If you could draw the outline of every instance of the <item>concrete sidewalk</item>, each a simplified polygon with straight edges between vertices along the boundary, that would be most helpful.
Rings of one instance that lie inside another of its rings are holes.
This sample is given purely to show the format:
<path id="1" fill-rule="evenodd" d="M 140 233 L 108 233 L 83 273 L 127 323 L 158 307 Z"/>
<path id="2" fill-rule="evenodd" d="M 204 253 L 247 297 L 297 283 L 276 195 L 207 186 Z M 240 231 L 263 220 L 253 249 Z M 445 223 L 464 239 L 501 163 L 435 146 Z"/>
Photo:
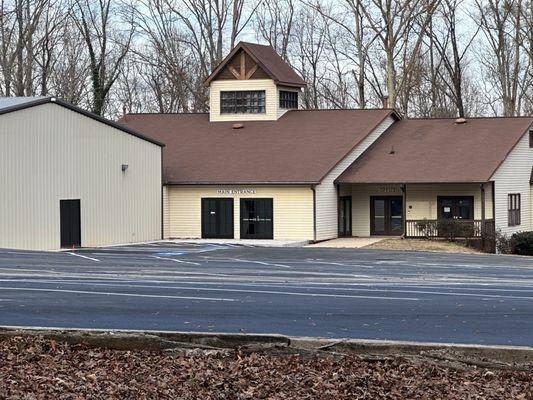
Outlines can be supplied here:
<path id="1" fill-rule="evenodd" d="M 167 243 L 184 244 L 210 244 L 231 245 L 257 247 L 271 247 L 275 248 L 288 247 L 302 247 L 308 244 L 308 241 L 277 240 L 267 239 L 262 240 L 258 239 L 170 239 L 163 241 L 158 241 L 162 243 L 167 242 Z"/>
<path id="2" fill-rule="evenodd" d="M 360 248 L 379 242 L 383 240 L 388 239 L 387 237 L 348 237 L 342 238 L 333 239 L 313 244 L 308 245 L 308 247 L 331 248 Z"/>

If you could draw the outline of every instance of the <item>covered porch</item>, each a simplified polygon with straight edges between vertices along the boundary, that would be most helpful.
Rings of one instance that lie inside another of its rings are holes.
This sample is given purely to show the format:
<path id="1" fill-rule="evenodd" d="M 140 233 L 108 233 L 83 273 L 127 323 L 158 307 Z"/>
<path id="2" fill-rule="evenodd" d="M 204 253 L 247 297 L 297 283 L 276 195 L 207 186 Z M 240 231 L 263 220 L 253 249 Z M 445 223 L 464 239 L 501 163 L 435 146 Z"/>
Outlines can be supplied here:
<path id="1" fill-rule="evenodd" d="M 342 183 L 338 185 L 339 205 L 339 236 L 401 236 L 411 238 L 445 237 L 464 238 L 483 238 L 489 235 L 494 235 L 494 207 L 492 182 L 482 182 L 480 183 L 408 183 L 384 184 L 362 183 Z"/>

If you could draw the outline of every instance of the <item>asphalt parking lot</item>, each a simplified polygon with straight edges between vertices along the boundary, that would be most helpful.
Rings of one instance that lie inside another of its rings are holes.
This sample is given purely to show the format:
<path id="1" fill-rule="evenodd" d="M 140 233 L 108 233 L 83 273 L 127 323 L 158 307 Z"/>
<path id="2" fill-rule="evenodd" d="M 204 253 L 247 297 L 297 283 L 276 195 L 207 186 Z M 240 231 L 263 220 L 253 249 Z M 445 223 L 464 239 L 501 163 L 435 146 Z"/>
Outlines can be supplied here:
<path id="1" fill-rule="evenodd" d="M 0 326 L 22 326 L 227 332 L 276 333 L 299 336 L 309 336 L 513 345 L 533 345 L 533 260 L 519 257 L 402 252 L 356 249 L 290 248 L 259 248 L 230 245 L 184 244 L 155 243 L 147 245 L 78 250 L 73 252 L 32 252 L 0 250 Z"/>

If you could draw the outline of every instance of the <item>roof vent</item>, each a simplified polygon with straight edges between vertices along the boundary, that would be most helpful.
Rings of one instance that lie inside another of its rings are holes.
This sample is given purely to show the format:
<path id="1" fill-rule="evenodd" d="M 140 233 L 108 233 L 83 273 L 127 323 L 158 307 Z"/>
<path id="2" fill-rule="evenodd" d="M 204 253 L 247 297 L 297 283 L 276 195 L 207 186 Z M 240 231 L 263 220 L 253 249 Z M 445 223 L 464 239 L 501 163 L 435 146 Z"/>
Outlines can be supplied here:
<path id="1" fill-rule="evenodd" d="M 463 117 L 459 117 L 461 118 L 458 118 L 455 120 L 455 124 L 464 124 L 468 121 Z"/>
<path id="2" fill-rule="evenodd" d="M 233 124 L 232 128 L 235 129 L 240 129 L 244 128 L 244 125 L 241 123 L 237 123 Z"/>
<path id="3" fill-rule="evenodd" d="M 394 146 L 392 146 L 390 151 L 389 154 L 395 154 L 395 151 Z"/>

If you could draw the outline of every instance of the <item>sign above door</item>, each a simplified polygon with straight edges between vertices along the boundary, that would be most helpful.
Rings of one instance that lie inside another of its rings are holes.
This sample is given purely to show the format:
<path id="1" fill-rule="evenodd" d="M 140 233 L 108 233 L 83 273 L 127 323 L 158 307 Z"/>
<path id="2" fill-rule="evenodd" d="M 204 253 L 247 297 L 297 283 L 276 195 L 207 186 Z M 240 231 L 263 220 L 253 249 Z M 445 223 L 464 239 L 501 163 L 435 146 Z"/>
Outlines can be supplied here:
<path id="1" fill-rule="evenodd" d="M 216 194 L 223 195 L 252 195 L 256 194 L 256 189 L 218 189 Z"/>

